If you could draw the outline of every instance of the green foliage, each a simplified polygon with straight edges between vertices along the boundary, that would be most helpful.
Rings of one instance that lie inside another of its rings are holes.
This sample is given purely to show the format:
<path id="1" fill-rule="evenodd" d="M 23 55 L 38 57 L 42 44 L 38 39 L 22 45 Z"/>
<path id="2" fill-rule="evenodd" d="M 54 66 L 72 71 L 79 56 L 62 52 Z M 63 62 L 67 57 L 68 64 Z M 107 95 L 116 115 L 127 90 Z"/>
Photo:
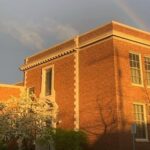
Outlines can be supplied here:
<path id="1" fill-rule="evenodd" d="M 0 150 L 7 150 L 8 148 L 7 149 L 7 144 L 2 141 L 0 141 Z"/>
<path id="2" fill-rule="evenodd" d="M 84 133 L 80 131 L 75 131 L 71 130 L 69 131 L 61 129 L 59 129 L 55 132 L 57 133 L 54 135 L 55 146 L 56 150 L 82 150 L 86 144 L 86 137 L 85 133 Z"/>
<path id="3" fill-rule="evenodd" d="M 45 132 L 44 137 L 40 138 L 40 140 L 39 141 L 44 144 L 45 143 L 49 143 L 49 141 L 53 141 L 51 142 L 54 143 L 54 146 L 56 150 L 83 150 L 86 145 L 87 145 L 87 141 L 86 134 L 84 132 L 80 131 L 69 130 L 59 129 L 53 130 L 55 129 L 47 129 Z"/>

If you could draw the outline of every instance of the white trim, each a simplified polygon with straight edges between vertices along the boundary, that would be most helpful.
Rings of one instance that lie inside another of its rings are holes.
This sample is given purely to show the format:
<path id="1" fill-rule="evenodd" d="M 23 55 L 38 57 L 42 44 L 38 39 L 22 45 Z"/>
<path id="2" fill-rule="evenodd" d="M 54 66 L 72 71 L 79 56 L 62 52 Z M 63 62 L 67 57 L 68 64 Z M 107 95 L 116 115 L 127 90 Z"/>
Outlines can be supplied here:
<path id="1" fill-rule="evenodd" d="M 148 88 L 150 88 L 150 85 L 148 85 L 147 80 L 147 72 L 146 74 L 147 70 L 145 68 L 145 58 L 149 58 L 150 60 L 150 56 L 149 55 L 145 55 L 144 58 L 144 70 L 146 81 L 146 85 L 144 85 Z"/>
<path id="2" fill-rule="evenodd" d="M 27 84 L 27 70 L 25 70 L 24 73 L 24 85 L 26 88 Z M 28 58 L 25 59 L 25 64 L 27 64 Z"/>
<path id="3" fill-rule="evenodd" d="M 28 69 L 36 66 L 47 62 L 53 60 L 54 60 L 58 58 L 69 54 L 74 52 L 76 50 L 72 49 L 68 49 L 70 50 L 60 51 L 57 53 L 50 54 L 50 55 L 41 59 L 33 61 L 33 62 L 26 64 L 22 65 L 20 68 L 20 70 L 24 71 Z"/>
<path id="4" fill-rule="evenodd" d="M 54 101 L 53 97 L 54 98 L 55 93 L 54 86 L 54 65 L 48 65 L 50 66 L 43 67 L 42 70 L 42 78 L 41 82 L 42 80 L 41 85 L 41 90 L 40 97 L 48 97 L 53 99 Z M 49 70 L 47 69 L 52 69 L 52 90 L 51 88 L 52 92 L 51 90 L 51 95 L 47 96 L 45 96 L 45 76 L 46 70 Z"/>
<path id="5" fill-rule="evenodd" d="M 122 41 L 123 42 L 127 42 L 131 44 L 135 44 L 142 47 L 150 48 L 150 44 L 148 45 L 147 43 L 143 42 L 141 42 L 141 40 L 136 41 L 130 38 L 126 38 L 127 35 L 124 36 L 126 37 L 123 37 L 119 36 L 115 35 L 114 34 L 113 39 Z M 140 41 L 140 42 L 139 43 L 139 41 Z"/>
<path id="6" fill-rule="evenodd" d="M 26 88 L 27 84 L 27 70 L 25 70 L 24 73 L 24 85 Z"/>
<path id="7" fill-rule="evenodd" d="M 131 83 L 132 84 L 132 86 L 135 86 L 135 87 L 142 87 L 143 89 L 144 85 L 143 84 L 135 84 L 135 83 Z M 132 81 L 131 81 L 132 82 Z"/>
<path id="8" fill-rule="evenodd" d="M 135 54 L 139 56 L 140 70 L 141 80 L 141 84 L 137 84 L 132 82 L 132 81 L 131 79 L 131 83 L 133 86 L 144 87 L 143 78 L 143 69 L 142 64 L 141 53 L 133 51 L 129 51 L 129 55 L 131 52 L 131 54 Z M 131 74 L 132 76 L 131 72 L 130 59 L 129 57 L 129 59 L 130 73 L 130 80 L 131 78 Z"/>
<path id="9" fill-rule="evenodd" d="M 74 78 L 75 84 L 74 93 L 75 91 L 74 99 L 75 97 L 74 106 L 74 120 L 75 118 L 74 124 L 74 128 L 75 130 L 79 130 L 79 38 L 78 36 L 73 40 L 75 40 L 76 46 L 75 60 L 74 58 L 75 63 L 74 67 L 75 71 L 74 70 L 75 75 Z"/>
<path id="10" fill-rule="evenodd" d="M 34 86 L 30 86 L 30 87 L 26 88 L 26 92 L 27 92 L 27 97 L 30 97 L 31 95 L 29 95 L 29 91 L 31 88 L 34 88 L 34 90 L 35 90 L 35 87 Z M 35 94 L 34 92 L 33 94 Z M 34 91 L 35 92 L 35 91 Z"/>
<path id="11" fill-rule="evenodd" d="M 141 38 L 143 37 L 138 37 L 134 35 L 123 32 L 117 31 L 117 29 L 115 30 L 113 30 L 113 35 L 117 37 L 119 37 L 123 39 L 127 39 L 131 41 L 138 42 L 136 43 L 141 43 L 147 45 L 149 45 L 150 47 L 150 41 L 146 39 Z"/>
<path id="12" fill-rule="evenodd" d="M 134 31 L 141 32 L 142 34 L 146 34 L 150 36 L 150 32 L 144 31 L 140 29 L 134 27 L 124 24 L 114 21 L 111 22 L 114 24 L 116 24 L 127 29 L 130 29 Z"/>
<path id="13" fill-rule="evenodd" d="M 150 116 L 150 104 L 148 102 L 147 107 L 147 115 Z"/>
<path id="14" fill-rule="evenodd" d="M 81 47 L 83 47 L 87 46 L 93 43 L 97 42 L 101 40 L 105 40 L 105 39 L 110 37 L 113 36 L 113 32 L 112 31 L 108 31 L 110 32 L 107 32 L 103 34 L 96 36 L 93 38 L 85 41 L 81 43 L 79 43 L 81 49 Z"/>
<path id="15" fill-rule="evenodd" d="M 56 103 L 55 97 L 54 82 L 54 65 L 50 65 L 42 68 L 42 73 L 41 78 L 42 76 L 41 81 L 41 89 L 40 98 L 45 98 L 50 100 L 51 101 Z M 52 86 L 51 86 L 52 88 L 51 91 L 52 89 L 51 94 L 52 95 L 45 96 L 45 77 L 46 73 L 45 75 L 47 69 L 52 69 Z M 56 128 L 56 122 L 52 122 L 52 127 Z M 57 113 L 55 117 L 54 115 L 55 120 L 57 117 Z M 55 111 L 57 111 L 56 109 Z"/>
<path id="16" fill-rule="evenodd" d="M 57 62 L 59 60 L 61 60 L 70 56 L 73 56 L 74 58 L 75 50 L 74 53 L 71 53 L 67 55 L 65 55 L 56 59 L 50 61 L 37 65 L 34 67 L 32 67 L 24 71 L 25 72 L 27 72 L 29 69 L 30 71 L 35 69 L 38 68 L 39 68 L 39 66 L 42 68 L 46 66 L 48 66 L 52 64 L 56 64 L 54 63 Z"/>
<path id="17" fill-rule="evenodd" d="M 17 85 L 5 84 L 0 84 L 0 87 L 4 87 L 15 88 L 24 88 L 24 86 Z"/>
<path id="18" fill-rule="evenodd" d="M 147 119 L 146 106 L 146 104 L 139 102 L 133 102 L 133 105 L 142 105 L 144 110 L 144 116 L 145 128 L 146 134 L 145 132 L 146 138 L 142 139 L 143 138 L 140 139 L 136 138 L 136 141 L 141 142 L 146 142 L 147 141 L 148 142 L 149 141 L 148 136 L 148 132 Z M 134 106 L 133 108 L 133 114 L 134 112 Z M 134 119 L 134 121 L 135 121 L 135 120 Z"/>
<path id="19" fill-rule="evenodd" d="M 149 139 L 135 139 L 136 142 L 149 142 Z"/>

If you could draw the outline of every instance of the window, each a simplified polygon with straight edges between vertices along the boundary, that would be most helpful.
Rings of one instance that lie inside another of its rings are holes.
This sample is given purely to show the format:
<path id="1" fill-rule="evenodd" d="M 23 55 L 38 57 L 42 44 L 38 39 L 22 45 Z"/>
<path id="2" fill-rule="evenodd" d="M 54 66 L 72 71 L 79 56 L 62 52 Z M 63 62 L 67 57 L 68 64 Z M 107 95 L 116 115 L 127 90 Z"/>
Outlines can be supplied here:
<path id="1" fill-rule="evenodd" d="M 54 90 L 53 87 L 54 89 L 53 85 L 53 81 L 54 83 L 53 78 L 53 67 L 45 67 L 47 68 L 43 68 L 42 73 L 42 94 L 41 92 L 42 96 L 51 96 L 53 94 Z"/>
<path id="2" fill-rule="evenodd" d="M 146 57 L 145 58 L 145 65 L 146 79 L 147 85 L 150 86 L 150 58 Z"/>
<path id="3" fill-rule="evenodd" d="M 30 87 L 28 90 L 28 94 L 31 95 L 32 95 L 36 92 L 35 91 L 34 87 Z"/>
<path id="4" fill-rule="evenodd" d="M 129 53 L 130 62 L 130 66 L 131 74 L 132 83 L 137 84 L 142 84 L 141 74 L 140 59 L 139 54 Z"/>
<path id="5" fill-rule="evenodd" d="M 30 87 L 29 89 L 28 87 L 28 95 L 33 101 L 35 98 L 35 94 L 34 96 L 35 92 L 35 88 L 34 87 Z"/>
<path id="6" fill-rule="evenodd" d="M 54 66 L 52 65 L 50 66 L 44 67 L 42 70 L 42 81 L 41 88 L 41 92 L 40 96 L 43 97 L 47 96 L 45 97 L 49 98 L 48 97 L 54 98 L 55 93 L 54 88 Z"/>
<path id="7" fill-rule="evenodd" d="M 145 112 L 144 107 L 145 109 L 144 105 L 140 104 L 134 104 L 134 115 L 136 126 L 136 138 L 139 139 L 147 139 L 147 128 L 145 116 Z"/>
<path id="8" fill-rule="evenodd" d="M 45 75 L 45 96 L 48 96 L 52 94 L 52 68 L 50 68 L 46 70 Z"/>

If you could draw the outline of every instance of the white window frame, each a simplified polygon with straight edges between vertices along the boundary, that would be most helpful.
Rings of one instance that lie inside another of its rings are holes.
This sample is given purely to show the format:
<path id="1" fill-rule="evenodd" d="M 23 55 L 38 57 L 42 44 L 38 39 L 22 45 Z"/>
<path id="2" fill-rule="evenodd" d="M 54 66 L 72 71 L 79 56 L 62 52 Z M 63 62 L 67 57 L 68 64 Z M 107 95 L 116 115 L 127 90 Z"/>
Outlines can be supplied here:
<path id="1" fill-rule="evenodd" d="M 143 107 L 144 116 L 145 128 L 145 136 L 147 137 L 143 138 L 136 138 L 135 140 L 138 142 L 149 142 L 148 135 L 148 130 L 147 123 L 147 119 L 146 106 L 144 103 L 136 102 L 134 102 L 133 105 L 133 115 L 135 118 L 134 114 L 135 116 L 134 112 L 135 114 L 134 109 L 134 105 L 142 105 Z M 136 125 L 136 121 L 134 117 L 134 121 Z"/>
<path id="2" fill-rule="evenodd" d="M 54 96 L 55 92 L 54 87 L 54 65 L 49 65 L 51 66 L 47 66 L 43 68 L 42 69 L 42 79 L 41 88 L 41 92 L 40 96 L 43 97 L 49 97 L 47 98 L 51 97 L 50 98 Z M 52 82 L 51 89 L 52 87 L 51 91 L 51 95 L 46 96 L 45 93 L 46 84 L 45 86 L 46 74 L 46 70 L 49 70 L 47 69 L 52 69 Z"/>
<path id="3" fill-rule="evenodd" d="M 29 87 L 27 89 L 27 97 L 31 97 L 30 96 L 29 92 L 31 88 L 34 88 L 34 93 L 32 94 L 35 94 L 35 87 L 33 86 Z"/>
<path id="4" fill-rule="evenodd" d="M 144 87 L 143 81 L 143 77 L 142 64 L 141 54 L 137 52 L 133 51 L 129 51 L 129 55 L 130 53 L 133 54 L 140 56 L 139 57 L 140 73 L 141 77 L 141 84 L 137 84 L 132 82 L 132 76 L 131 71 L 130 60 L 130 56 L 129 59 L 130 73 L 130 77 L 132 85 L 135 86 Z"/>
<path id="5" fill-rule="evenodd" d="M 41 90 L 40 97 L 46 98 L 50 100 L 55 101 L 55 96 L 54 81 L 54 65 L 49 65 L 47 66 L 42 68 L 42 75 L 41 86 Z M 52 69 L 52 84 L 51 95 L 46 96 L 45 93 L 45 86 L 46 88 L 45 84 L 46 74 L 46 70 L 49 70 L 47 69 Z M 56 128 L 56 123 L 52 121 L 52 127 Z"/>
<path id="6" fill-rule="evenodd" d="M 147 71 L 145 67 L 145 58 L 149 58 L 150 60 L 150 56 L 144 56 L 144 69 L 145 73 L 146 83 L 147 88 L 150 88 L 150 85 L 148 85 L 147 80 Z"/>

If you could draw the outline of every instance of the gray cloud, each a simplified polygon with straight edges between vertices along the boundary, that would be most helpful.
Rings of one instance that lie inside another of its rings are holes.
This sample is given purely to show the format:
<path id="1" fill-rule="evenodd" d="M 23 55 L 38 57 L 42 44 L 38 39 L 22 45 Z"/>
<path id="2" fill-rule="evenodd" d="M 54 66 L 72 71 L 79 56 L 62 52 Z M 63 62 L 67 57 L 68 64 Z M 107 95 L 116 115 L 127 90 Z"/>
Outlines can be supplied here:
<path id="1" fill-rule="evenodd" d="M 35 48 L 41 49 L 43 47 L 44 43 L 43 39 L 42 38 L 36 30 L 36 28 L 34 28 L 34 26 L 24 23 L 23 25 L 22 23 L 15 21 L 2 21 L 4 22 L 0 23 L 0 32 L 2 32 L 8 34 L 12 37 L 19 41 L 20 42 L 24 45 L 26 45 L 30 47 Z"/>
<path id="2" fill-rule="evenodd" d="M 44 21 L 45 22 L 41 25 L 40 26 L 39 24 L 40 28 L 44 28 L 42 29 L 41 30 L 47 33 L 47 35 L 51 37 L 53 35 L 54 37 L 52 38 L 56 38 L 58 40 L 62 40 L 70 38 L 78 34 L 78 31 L 70 25 L 68 24 L 61 23 L 57 21 L 52 19 L 50 20 L 49 18 L 45 18 Z"/>
<path id="3" fill-rule="evenodd" d="M 0 22 L 0 31 L 9 35 L 20 42 L 22 44 L 28 47 L 30 48 L 28 49 L 41 49 L 45 48 L 47 43 L 45 42 L 47 37 L 49 39 L 54 38 L 57 40 L 64 40 L 76 35 L 77 34 L 78 34 L 77 30 L 74 29 L 74 28 L 67 24 L 63 24 L 52 19 L 51 20 L 47 18 L 46 18 L 42 20 L 41 23 L 31 22 L 26 23 L 17 20 L 13 21 L 12 20 Z"/>

